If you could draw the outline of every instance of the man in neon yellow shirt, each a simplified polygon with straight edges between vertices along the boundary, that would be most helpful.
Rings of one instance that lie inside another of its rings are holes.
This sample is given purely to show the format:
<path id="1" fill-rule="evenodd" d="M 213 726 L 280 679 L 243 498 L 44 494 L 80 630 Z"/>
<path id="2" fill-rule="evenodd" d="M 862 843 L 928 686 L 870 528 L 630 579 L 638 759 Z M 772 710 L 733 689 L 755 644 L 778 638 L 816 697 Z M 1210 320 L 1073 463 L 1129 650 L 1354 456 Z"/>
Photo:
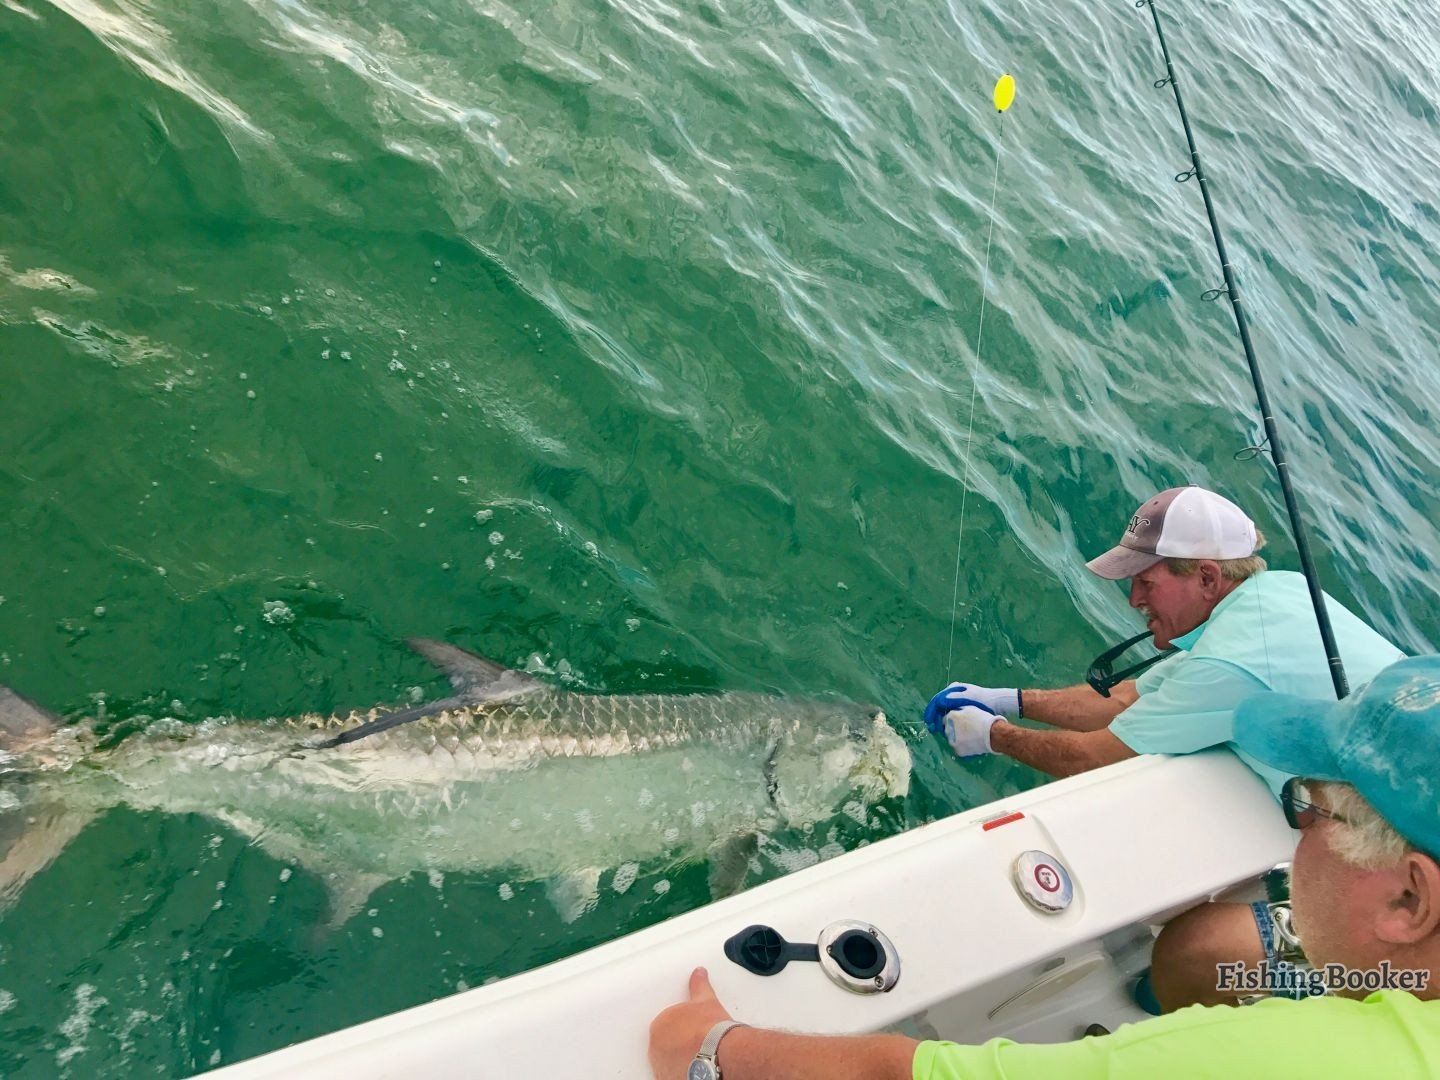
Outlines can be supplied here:
<path id="1" fill-rule="evenodd" d="M 895 1034 L 846 1037 L 806 1036 L 743 1026 L 721 1029 L 731 1019 L 700 968 L 691 976 L 689 1000 L 663 1011 L 651 1025 L 650 1058 L 656 1080 L 680 1080 L 691 1069 L 728 1080 L 940 1080 L 1248 1076 L 1292 1076 L 1426 1078 L 1440 1075 L 1440 859 L 1440 785 L 1434 765 L 1440 758 L 1440 655 L 1400 661 L 1383 671 L 1361 692 L 1337 704 L 1266 692 L 1248 700 L 1237 711 L 1233 738 L 1247 753 L 1293 777 L 1281 798 L 1292 825 L 1303 831 L 1291 870 L 1294 917 L 1313 965 L 1340 980 L 1327 996 L 1300 1001 L 1274 999 L 1249 1007 L 1197 1006 L 1066 1045 L 1024 1045 L 997 1038 L 979 1047 L 916 1041 Z M 1365 990 L 1379 982 L 1402 989 Z M 711 1057 L 696 1056 L 707 1042 Z"/>

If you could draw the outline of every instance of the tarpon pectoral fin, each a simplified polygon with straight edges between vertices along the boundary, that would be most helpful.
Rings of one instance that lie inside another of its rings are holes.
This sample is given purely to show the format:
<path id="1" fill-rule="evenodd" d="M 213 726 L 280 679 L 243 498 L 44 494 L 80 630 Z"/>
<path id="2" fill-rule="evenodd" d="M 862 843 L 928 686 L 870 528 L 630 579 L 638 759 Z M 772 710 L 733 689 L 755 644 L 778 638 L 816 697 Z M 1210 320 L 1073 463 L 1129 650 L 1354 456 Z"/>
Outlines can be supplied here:
<path id="1" fill-rule="evenodd" d="M 354 916 L 358 914 L 375 891 L 391 879 L 380 873 L 347 873 L 332 871 L 324 875 L 330 902 L 329 916 L 326 926 L 327 930 L 336 930 L 344 925 Z"/>
<path id="2" fill-rule="evenodd" d="M 19 752 L 29 748 L 46 738 L 61 725 L 63 719 L 6 687 L 0 685 L 0 751 Z"/>
<path id="3" fill-rule="evenodd" d="M 453 686 L 472 702 L 504 699 L 543 688 L 544 684 L 527 674 L 510 669 L 453 645 L 431 639 L 413 638 L 406 641 L 409 647 L 428 660 L 447 675 Z"/>
<path id="4" fill-rule="evenodd" d="M 588 867 L 563 872 L 546 882 L 546 896 L 563 922 L 567 925 L 576 921 L 583 915 L 594 909 L 598 902 L 599 883 L 602 873 L 600 868 Z"/>
<path id="5" fill-rule="evenodd" d="M 712 901 L 731 896 L 743 891 L 752 860 L 758 852 L 759 840 L 757 833 L 751 832 L 725 837 L 715 843 L 706 854 L 709 867 L 708 880 Z"/>

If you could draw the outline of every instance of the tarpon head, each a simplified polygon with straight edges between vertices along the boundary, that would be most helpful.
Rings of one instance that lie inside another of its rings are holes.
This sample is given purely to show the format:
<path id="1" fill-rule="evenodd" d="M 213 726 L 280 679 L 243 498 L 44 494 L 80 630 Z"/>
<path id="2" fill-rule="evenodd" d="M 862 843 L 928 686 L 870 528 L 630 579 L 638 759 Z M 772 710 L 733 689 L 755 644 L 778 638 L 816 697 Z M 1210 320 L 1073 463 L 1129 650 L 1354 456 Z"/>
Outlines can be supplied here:
<path id="1" fill-rule="evenodd" d="M 872 706 L 846 706 L 831 722 L 818 724 L 802 737 L 789 736 L 781 740 L 772 754 L 770 770 L 772 800 L 783 815 L 791 824 L 803 824 L 823 819 L 858 798 L 864 805 L 908 794 L 912 761 L 907 742 L 889 726 L 883 712 Z"/>

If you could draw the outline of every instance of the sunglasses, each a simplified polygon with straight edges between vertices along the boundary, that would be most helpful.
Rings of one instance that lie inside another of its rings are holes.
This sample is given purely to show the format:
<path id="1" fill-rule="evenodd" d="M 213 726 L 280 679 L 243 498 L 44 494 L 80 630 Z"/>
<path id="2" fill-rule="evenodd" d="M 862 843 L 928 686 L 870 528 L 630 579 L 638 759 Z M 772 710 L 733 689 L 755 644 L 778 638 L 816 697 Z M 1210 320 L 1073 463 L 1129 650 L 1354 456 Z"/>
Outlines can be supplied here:
<path id="1" fill-rule="evenodd" d="M 1349 819 L 1314 803 L 1308 781 L 1300 777 L 1293 777 L 1284 784 L 1281 794 L 1281 803 L 1287 822 L 1292 829 L 1303 830 L 1321 818 L 1331 819 L 1345 824 L 1351 824 Z"/>
<path id="2" fill-rule="evenodd" d="M 1115 662 L 1129 649 L 1153 635 L 1147 630 L 1106 650 L 1093 660 L 1087 672 L 1086 681 L 1101 697 L 1109 698 L 1113 688 L 1123 682 L 1136 676 L 1177 650 L 1172 648 L 1117 672 L 1113 671 Z"/>

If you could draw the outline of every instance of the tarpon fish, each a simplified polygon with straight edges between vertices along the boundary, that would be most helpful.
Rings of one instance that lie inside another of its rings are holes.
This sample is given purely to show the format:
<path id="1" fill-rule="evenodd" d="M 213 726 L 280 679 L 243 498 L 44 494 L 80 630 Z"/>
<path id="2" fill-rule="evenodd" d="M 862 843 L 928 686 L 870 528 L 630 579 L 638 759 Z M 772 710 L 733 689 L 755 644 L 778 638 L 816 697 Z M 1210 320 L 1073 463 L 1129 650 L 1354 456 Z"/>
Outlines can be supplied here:
<path id="1" fill-rule="evenodd" d="M 664 855 L 677 861 L 710 858 L 712 889 L 721 895 L 740 887 L 758 835 L 780 827 L 813 825 L 843 811 L 862 818 L 866 805 L 908 792 L 911 760 L 907 745 L 875 707 L 744 693 L 606 696 L 563 691 L 447 644 L 419 639 L 409 643 L 449 675 L 454 695 L 410 709 L 252 721 L 213 719 L 196 724 L 164 719 L 106 749 L 87 722 L 68 725 L 8 689 L 0 694 L 0 905 L 57 855 L 90 819 L 114 806 L 209 816 L 233 828 L 274 856 L 320 873 L 331 891 L 333 923 L 346 920 L 380 883 L 414 872 L 513 867 L 523 879 L 547 881 L 563 917 L 575 918 L 593 904 L 602 872 Z"/>

